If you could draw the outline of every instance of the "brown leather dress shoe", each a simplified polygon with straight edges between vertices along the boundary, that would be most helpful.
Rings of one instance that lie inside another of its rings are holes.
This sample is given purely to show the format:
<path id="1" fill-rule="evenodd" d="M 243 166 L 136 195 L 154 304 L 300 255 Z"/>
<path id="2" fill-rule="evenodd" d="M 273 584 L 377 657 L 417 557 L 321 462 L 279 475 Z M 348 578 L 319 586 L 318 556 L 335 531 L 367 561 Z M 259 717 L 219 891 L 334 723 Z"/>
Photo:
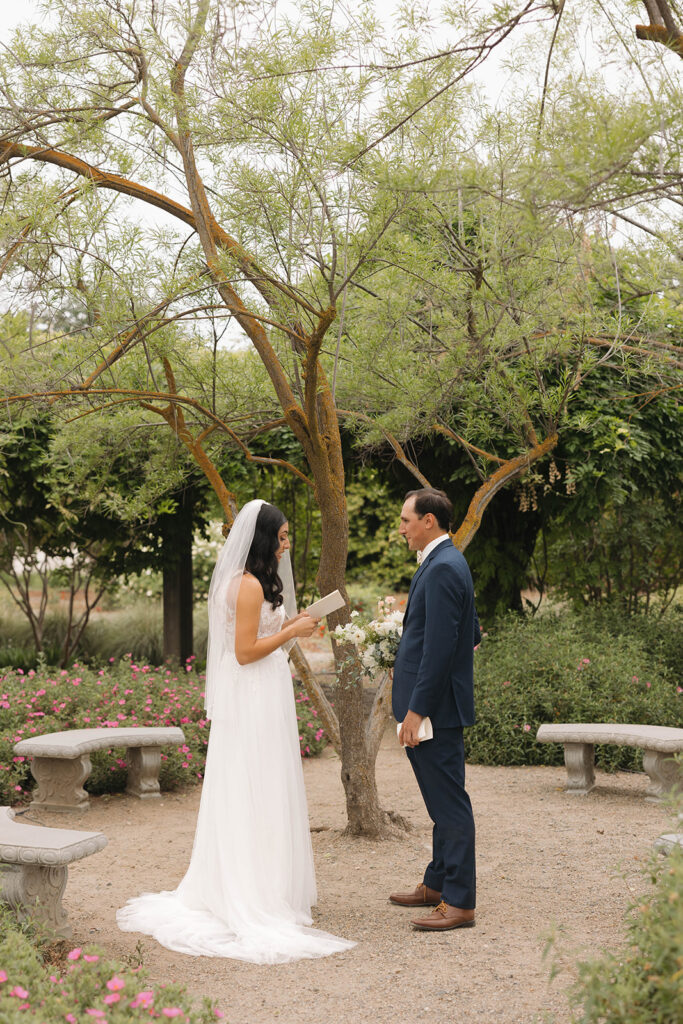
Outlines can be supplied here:
<path id="1" fill-rule="evenodd" d="M 432 913 L 426 917 L 411 921 L 412 925 L 418 930 L 441 931 L 458 928 L 475 926 L 475 913 L 473 909 L 462 909 L 447 904 L 441 901 Z"/>
<path id="2" fill-rule="evenodd" d="M 421 882 L 412 893 L 402 894 L 390 894 L 389 901 L 397 905 L 407 907 L 436 906 L 441 900 L 441 893 L 431 889 Z"/>

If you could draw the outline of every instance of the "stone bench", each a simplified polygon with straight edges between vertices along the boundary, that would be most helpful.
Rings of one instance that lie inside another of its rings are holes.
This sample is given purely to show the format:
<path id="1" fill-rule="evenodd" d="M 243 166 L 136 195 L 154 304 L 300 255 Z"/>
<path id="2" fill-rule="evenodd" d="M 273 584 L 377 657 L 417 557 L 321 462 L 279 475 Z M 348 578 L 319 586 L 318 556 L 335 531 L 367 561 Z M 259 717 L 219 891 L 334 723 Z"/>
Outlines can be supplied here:
<path id="1" fill-rule="evenodd" d="M 668 854 L 679 847 L 683 848 L 683 833 L 669 833 L 661 836 L 655 841 L 654 845 L 655 849 L 664 854 Z"/>
<path id="2" fill-rule="evenodd" d="M 564 755 L 568 778 L 566 792 L 578 795 L 585 795 L 593 789 L 595 784 L 594 763 L 594 744 L 599 743 L 632 746 L 643 749 L 643 767 L 650 779 L 650 785 L 646 793 L 646 800 L 657 801 L 678 787 L 683 788 L 683 768 L 673 759 L 673 755 L 683 751 L 683 729 L 629 724 L 554 723 L 540 725 L 536 738 L 540 742 L 555 742 L 564 744 Z"/>
<path id="3" fill-rule="evenodd" d="M 71 930 L 61 901 L 67 882 L 69 864 L 102 849 L 108 842 L 103 833 L 58 829 L 17 822 L 11 808 L 0 806 L 0 899 L 15 908 L 20 917 L 35 917 L 58 935 L 71 938 Z"/>
<path id="4" fill-rule="evenodd" d="M 39 809 L 61 812 L 85 811 L 89 806 L 88 793 L 82 788 L 91 771 L 90 752 L 115 747 L 127 748 L 128 778 L 126 792 L 141 799 L 159 798 L 159 774 L 162 746 L 184 744 L 184 732 L 178 727 L 127 727 L 79 729 L 45 734 L 22 740 L 14 746 L 15 754 L 32 757 L 31 772 L 37 783 L 30 806 Z"/>

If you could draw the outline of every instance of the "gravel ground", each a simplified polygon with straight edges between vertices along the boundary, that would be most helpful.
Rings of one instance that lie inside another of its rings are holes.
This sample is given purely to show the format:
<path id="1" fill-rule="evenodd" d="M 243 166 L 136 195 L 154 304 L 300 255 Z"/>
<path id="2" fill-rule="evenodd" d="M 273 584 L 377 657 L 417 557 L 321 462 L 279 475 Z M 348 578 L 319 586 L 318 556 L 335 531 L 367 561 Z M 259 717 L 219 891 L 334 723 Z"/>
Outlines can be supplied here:
<path id="1" fill-rule="evenodd" d="M 477 822 L 479 897 L 476 928 L 435 935 L 410 929 L 411 911 L 389 905 L 386 894 L 420 882 L 430 846 L 431 827 L 404 752 L 397 747 L 394 730 L 388 728 L 378 761 L 378 781 L 383 807 L 401 812 L 415 828 L 403 838 L 382 842 L 344 838 L 344 802 L 337 755 L 329 748 L 319 759 L 304 762 L 319 893 L 314 922 L 326 930 L 357 940 L 354 950 L 324 959 L 268 967 L 214 959 L 188 957 L 167 951 L 147 937 L 117 931 L 114 911 L 139 892 L 175 887 L 189 861 L 200 788 L 144 803 L 122 795 L 92 799 L 90 813 L 71 816 L 29 812 L 24 817 L 52 825 L 104 831 L 110 841 L 105 850 L 72 866 L 64 900 L 74 931 L 74 946 L 95 943 L 115 958 L 141 958 L 155 983 L 178 980 L 197 996 L 210 995 L 225 1013 L 228 1024 L 392 1022 L 425 1020 L 463 1024 L 528 1024 L 545 1013 L 556 1024 L 570 1020 L 566 991 L 572 980 L 575 957 L 618 945 L 623 936 L 622 913 L 644 886 L 638 870 L 658 834 L 671 830 L 667 811 L 642 799 L 648 779 L 640 774 L 597 775 L 598 788 L 585 799 L 563 793 L 564 769 L 468 767 L 468 783 Z M 542 957 L 550 930 L 559 930 L 553 956 L 562 969 L 550 984 L 550 962 Z"/>

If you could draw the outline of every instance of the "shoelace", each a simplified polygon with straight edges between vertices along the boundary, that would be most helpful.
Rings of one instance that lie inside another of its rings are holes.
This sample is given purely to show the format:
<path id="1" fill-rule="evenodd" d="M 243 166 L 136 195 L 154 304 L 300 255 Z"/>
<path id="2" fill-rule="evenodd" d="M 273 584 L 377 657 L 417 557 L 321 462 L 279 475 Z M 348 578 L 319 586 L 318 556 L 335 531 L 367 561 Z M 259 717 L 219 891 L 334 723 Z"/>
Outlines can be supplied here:
<path id="1" fill-rule="evenodd" d="M 442 900 L 435 908 L 434 912 L 437 913 L 437 912 L 442 914 L 442 916 L 446 917 L 449 909 L 447 904 Z"/>

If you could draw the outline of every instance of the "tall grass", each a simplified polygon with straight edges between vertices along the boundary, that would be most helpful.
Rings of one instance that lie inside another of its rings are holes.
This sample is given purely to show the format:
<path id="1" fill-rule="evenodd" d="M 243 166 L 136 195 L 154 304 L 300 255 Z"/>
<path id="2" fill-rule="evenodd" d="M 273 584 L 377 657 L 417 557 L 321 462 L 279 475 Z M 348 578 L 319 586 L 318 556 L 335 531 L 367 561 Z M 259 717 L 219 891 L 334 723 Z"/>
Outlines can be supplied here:
<path id="1" fill-rule="evenodd" d="M 78 659 L 94 663 L 104 662 L 111 657 L 118 659 L 126 654 L 132 654 L 133 660 L 153 664 L 163 664 L 163 622 L 161 601 L 141 599 L 118 610 L 93 615 L 84 633 L 78 653 Z M 37 666 L 37 658 L 32 633 L 28 622 L 19 612 L 6 606 L 0 608 L 0 667 L 20 668 L 26 671 Z M 59 664 L 62 656 L 62 646 L 67 626 L 67 618 L 63 611 L 58 608 L 48 611 L 45 618 L 43 651 L 45 663 L 55 665 Z M 205 605 L 200 605 L 194 609 L 194 653 L 200 663 L 205 661 L 208 623 Z"/>

